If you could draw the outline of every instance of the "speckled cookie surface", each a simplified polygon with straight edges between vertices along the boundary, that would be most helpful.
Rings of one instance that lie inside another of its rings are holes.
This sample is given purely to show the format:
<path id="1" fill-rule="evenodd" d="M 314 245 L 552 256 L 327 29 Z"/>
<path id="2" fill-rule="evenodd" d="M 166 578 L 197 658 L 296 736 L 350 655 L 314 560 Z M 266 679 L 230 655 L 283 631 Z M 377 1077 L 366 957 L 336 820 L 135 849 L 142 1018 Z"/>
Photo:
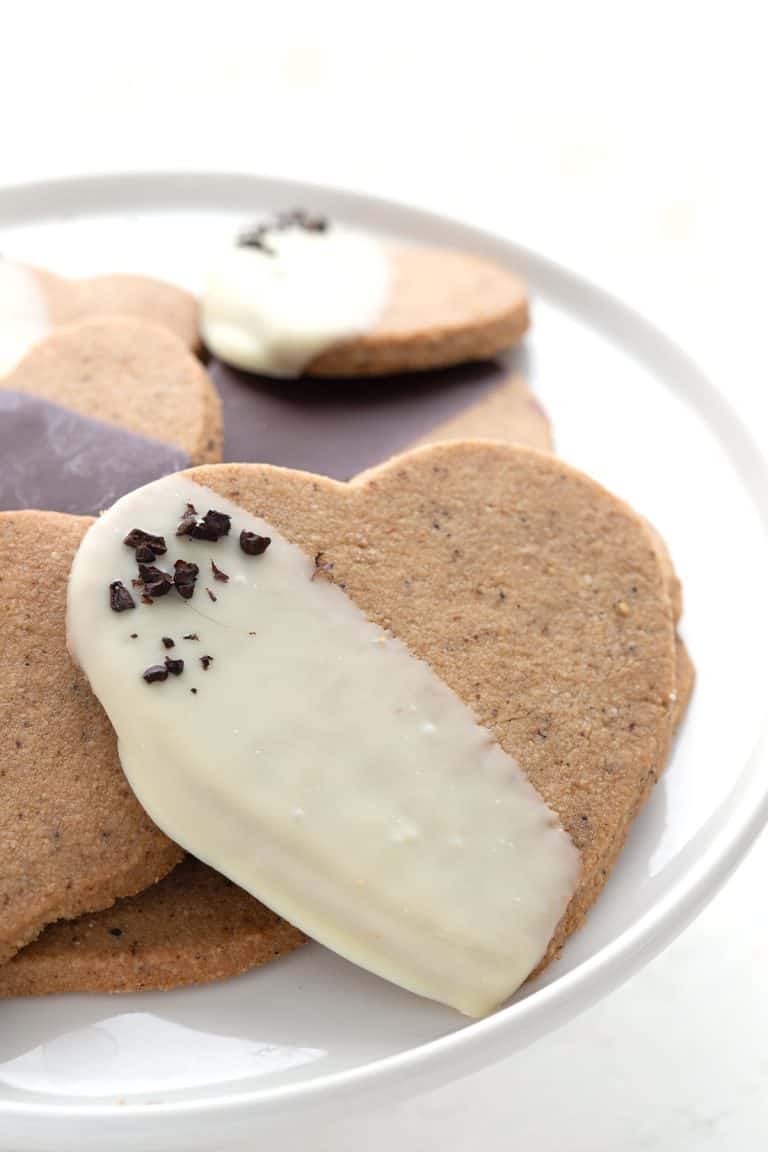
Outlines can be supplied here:
<path id="1" fill-rule="evenodd" d="M 119 901 L 109 910 L 50 926 L 37 941 L 0 968 L 0 997 L 84 991 L 127 992 L 170 988 L 225 979 L 271 961 L 303 944 L 305 936 L 235 885 L 190 856 L 162 881 L 140 895 Z"/>
<path id="2" fill-rule="evenodd" d="M 664 569 L 643 520 L 589 479 L 543 454 L 496 444 L 460 443 L 438 446 L 402 457 L 348 485 L 266 466 L 223 466 L 193 470 L 193 478 L 262 515 L 309 552 L 324 551 L 334 565 L 334 577 L 372 618 L 402 638 L 416 655 L 426 658 L 518 760 L 583 852 L 583 880 L 552 942 L 548 959 L 580 922 L 602 886 L 634 816 L 666 761 L 680 696 L 673 616 Z M 177 976 L 170 978 L 164 961 L 147 965 L 142 986 L 164 986 L 227 975 L 219 962 L 206 977 L 188 936 L 182 948 L 170 930 L 157 955 L 174 952 Z M 112 944 L 103 942 L 92 982 L 80 968 L 78 988 L 131 988 L 122 959 L 109 977 Z M 11 990 L 44 992 L 62 988 L 49 964 L 23 975 L 29 950 L 18 960 Z M 69 940 L 64 925 L 45 935 L 55 941 L 49 958 Z M 152 894 L 137 897 L 137 907 Z"/>
<path id="3" fill-rule="evenodd" d="M 674 621 L 663 569 L 642 519 L 594 482 L 549 455 L 495 443 L 469 442 L 439 445 L 402 456 L 346 485 L 264 465 L 195 468 L 191 477 L 261 516 L 310 554 L 324 552 L 336 580 L 372 619 L 398 636 L 460 695 L 519 762 L 583 854 L 583 878 L 547 954 L 552 957 L 584 916 L 603 885 L 633 819 L 666 763 L 672 731 L 677 682 Z"/>
<path id="4" fill-rule="evenodd" d="M 397 247 L 390 250 L 393 268 L 389 302 L 374 328 L 366 334 L 338 344 L 315 357 L 305 369 L 310 376 L 365 376 L 423 370 L 490 358 L 520 341 L 529 324 L 527 291 L 521 281 L 499 265 L 469 253 L 436 248 Z"/>
<path id="5" fill-rule="evenodd" d="M 143 890 L 167 873 L 180 859 L 180 851 L 154 827 L 131 793 L 120 767 L 113 730 L 83 677 L 73 666 L 66 651 L 64 621 L 67 582 L 71 561 L 89 521 L 84 518 L 37 512 L 0 513 L 0 632 L 0 908 L 0 959 L 5 959 L 34 938 L 47 923 L 110 905 L 116 898 Z"/>
<path id="6" fill-rule="evenodd" d="M 125 316 L 159 325 L 177 336 L 189 350 L 196 351 L 199 347 L 199 308 L 196 298 L 178 286 L 151 277 L 132 275 L 102 275 L 80 279 L 62 277 L 44 268 L 30 268 L 42 291 L 51 325 L 58 326 L 105 316 Z"/>
<path id="7" fill-rule="evenodd" d="M 17 366 L 0 381 L 0 387 L 39 396 L 93 419 L 115 424 L 136 434 L 155 438 L 159 437 L 186 452 L 194 463 L 216 462 L 221 458 L 222 436 L 221 405 L 216 389 L 202 366 L 175 335 L 156 325 L 133 319 L 108 316 L 62 327 L 33 347 Z"/>

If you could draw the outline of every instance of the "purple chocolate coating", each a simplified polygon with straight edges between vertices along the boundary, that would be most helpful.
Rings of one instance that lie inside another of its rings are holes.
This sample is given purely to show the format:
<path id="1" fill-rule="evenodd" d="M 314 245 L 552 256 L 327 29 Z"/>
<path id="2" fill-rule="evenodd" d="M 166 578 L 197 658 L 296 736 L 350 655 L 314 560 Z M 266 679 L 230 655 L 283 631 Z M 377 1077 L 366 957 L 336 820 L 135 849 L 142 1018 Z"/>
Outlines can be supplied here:
<path id="1" fill-rule="evenodd" d="M 519 351 L 501 361 L 475 363 L 438 371 L 383 378 L 351 380 L 312 379 L 278 380 L 241 373 L 212 358 L 208 368 L 221 394 L 224 416 L 224 460 L 231 462 L 259 461 L 318 473 L 343 480 L 384 461 L 410 445 L 436 425 L 476 402 L 510 375 Z"/>
<path id="2" fill-rule="evenodd" d="M 501 361 L 478 363 L 433 372 L 385 378 L 353 380 L 304 379 L 279 381 L 235 371 L 214 359 L 207 366 L 222 396 L 224 421 L 224 460 L 232 462 L 264 462 L 347 479 L 403 450 L 438 424 L 478 401 L 508 376 L 521 353 L 517 352 Z M 110 506 L 118 497 L 161 476 L 191 466 L 189 456 L 180 449 L 76 413 L 31 395 L 0 390 L 0 510 L 33 508 L 92 515 Z"/>
<path id="3" fill-rule="evenodd" d="M 81 415 L 60 406 L 30 395 L 0 390 L 0 511 L 28 508 L 94 515 L 107 508 L 126 493 L 163 475 L 189 467 L 190 457 L 181 449 Z"/>

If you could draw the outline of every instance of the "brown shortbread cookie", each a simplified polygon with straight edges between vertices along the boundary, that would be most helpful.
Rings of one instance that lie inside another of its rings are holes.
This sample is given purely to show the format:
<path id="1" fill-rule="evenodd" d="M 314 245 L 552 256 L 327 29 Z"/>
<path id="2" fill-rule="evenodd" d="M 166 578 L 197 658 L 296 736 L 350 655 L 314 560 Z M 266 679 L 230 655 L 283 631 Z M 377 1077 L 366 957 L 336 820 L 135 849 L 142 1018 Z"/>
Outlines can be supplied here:
<path id="1" fill-rule="evenodd" d="M 121 771 L 114 732 L 82 675 L 72 665 L 65 646 L 66 589 L 71 561 L 90 520 L 53 513 L 0 513 L 0 663 L 2 670 L 0 705 L 0 959 L 8 958 L 52 921 L 110 905 L 117 897 L 132 894 L 156 882 L 178 862 L 181 851 L 156 829 L 133 796 Z"/>
<path id="2" fill-rule="evenodd" d="M 311 376 L 353 377 L 389 374 L 435 368 L 489 358 L 520 341 L 529 325 L 528 300 L 525 287 L 519 279 L 499 265 L 473 254 L 438 248 L 392 248 L 393 278 L 389 302 L 373 330 L 329 348 L 313 359 L 304 371 Z"/>
<path id="3" fill-rule="evenodd" d="M 12 371 L 2 378 L 0 386 L 10 390 L 34 394 L 92 418 L 118 425 L 135 433 L 164 440 L 185 450 L 194 462 L 207 463 L 221 459 L 222 441 L 221 405 L 216 388 L 201 365 L 173 334 L 154 324 L 130 318 L 107 316 L 60 328 L 34 346 Z"/>
<path id="4" fill-rule="evenodd" d="M 156 324 L 172 332 L 192 351 L 200 349 L 198 300 L 184 289 L 170 283 L 150 277 L 135 275 L 103 275 L 79 279 L 66 278 L 43 268 L 35 267 L 30 269 L 43 293 L 50 321 L 54 327 L 106 316 L 125 316 Z"/>
<path id="5" fill-rule="evenodd" d="M 500 385 L 492 389 L 482 398 L 456 415 L 438 424 L 409 447 L 414 448 L 444 441 L 462 439 L 496 439 L 526 445 L 544 451 L 552 451 L 553 446 L 550 422 L 546 412 L 521 376 L 513 375 Z"/>
<path id="6" fill-rule="evenodd" d="M 267 466 L 224 466 L 193 470 L 192 477 L 272 521 L 278 529 L 309 552 L 324 551 L 334 565 L 333 575 L 372 618 L 398 635 L 464 698 L 521 764 L 582 851 L 584 878 L 546 954 L 551 958 L 585 914 L 603 884 L 633 818 L 665 763 L 681 693 L 678 677 L 673 618 L 663 566 L 642 519 L 586 477 L 542 454 L 491 443 L 442 445 L 399 458 L 348 485 Z M 142 952 L 141 987 L 163 987 L 227 974 L 220 960 L 206 969 L 189 937 L 183 949 L 171 930 Z M 81 924 L 50 929 L 39 946 L 19 956 L 7 991 L 47 992 L 71 986 L 54 977 L 53 956 L 69 957 L 67 930 L 80 936 Z M 94 936 L 94 978 L 79 964 L 76 987 L 124 990 L 140 985 L 120 961 L 110 978 L 111 943 Z M 149 891 L 131 902 L 138 909 L 154 897 Z M 233 970 L 241 970 L 245 954 L 239 946 Z M 171 977 L 165 957 L 171 952 L 175 958 Z"/>
<path id="7" fill-rule="evenodd" d="M 289 952 L 307 940 L 303 934 L 231 882 L 189 856 L 170 875 L 140 895 L 120 900 L 109 910 L 50 926 L 37 941 L 0 968 L 0 997 L 84 991 L 111 993 L 173 988 L 232 977 Z"/>

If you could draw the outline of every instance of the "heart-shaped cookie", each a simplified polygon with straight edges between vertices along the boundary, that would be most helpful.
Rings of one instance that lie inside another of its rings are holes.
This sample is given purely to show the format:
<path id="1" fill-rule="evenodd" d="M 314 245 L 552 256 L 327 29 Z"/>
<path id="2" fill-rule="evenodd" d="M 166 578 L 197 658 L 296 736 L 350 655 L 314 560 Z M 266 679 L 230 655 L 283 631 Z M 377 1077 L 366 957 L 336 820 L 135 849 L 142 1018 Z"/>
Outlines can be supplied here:
<path id="1" fill-rule="evenodd" d="M 155 828 L 133 796 L 121 771 L 113 730 L 81 674 L 73 667 L 67 652 L 63 625 L 69 567 L 89 520 L 43 512 L 0 513 L 0 658 L 3 670 L 0 698 L 0 939 L 0 961 L 36 937 L 46 923 L 110 905 L 117 898 L 143 890 L 168 872 L 180 860 L 180 851 Z"/>
<path id="2" fill-rule="evenodd" d="M 106 316 L 59 328 L 34 346 L 12 371 L 0 379 L 2 388 L 43 398 L 91 419 L 116 425 L 140 436 L 163 440 L 187 453 L 192 462 L 212 462 L 221 459 L 222 436 L 221 407 L 218 395 L 205 370 L 172 332 L 136 319 Z"/>
<path id="3" fill-rule="evenodd" d="M 663 573 L 643 522 L 621 503 L 580 474 L 538 453 L 472 443 L 443 446 L 404 456 L 349 486 L 270 468 L 238 466 L 196 470 L 190 478 L 247 509 L 258 509 L 276 530 L 311 554 L 323 553 L 325 565 L 372 618 L 405 640 L 411 652 L 427 660 L 516 758 L 581 850 L 582 881 L 546 952 L 550 957 L 583 915 L 605 879 L 631 819 L 665 761 L 671 732 L 676 683 L 673 619 Z"/>
<path id="4" fill-rule="evenodd" d="M 200 345 L 199 332 L 198 303 L 195 297 L 180 287 L 152 277 L 125 274 L 105 275 L 76 279 L 63 277 L 43 268 L 36 267 L 29 269 L 42 293 L 51 326 L 55 327 L 106 316 L 125 316 L 160 326 L 178 337 L 190 351 L 196 351 Z"/>

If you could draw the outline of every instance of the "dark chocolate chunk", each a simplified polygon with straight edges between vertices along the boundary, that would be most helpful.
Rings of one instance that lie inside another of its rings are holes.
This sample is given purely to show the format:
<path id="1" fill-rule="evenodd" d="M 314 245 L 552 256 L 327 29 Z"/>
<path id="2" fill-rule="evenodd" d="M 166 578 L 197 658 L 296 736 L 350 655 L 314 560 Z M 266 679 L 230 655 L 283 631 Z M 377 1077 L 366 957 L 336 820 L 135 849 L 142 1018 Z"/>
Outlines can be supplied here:
<path id="1" fill-rule="evenodd" d="M 316 554 L 314 560 L 315 568 L 310 579 L 314 580 L 319 577 L 332 581 L 332 574 L 334 567 L 333 562 L 326 560 L 326 553 L 322 551 Z"/>
<path id="2" fill-rule="evenodd" d="M 211 568 L 215 579 L 222 582 L 229 582 L 229 576 L 218 567 L 212 559 L 211 561 Z"/>
<path id="3" fill-rule="evenodd" d="M 257 533 L 243 529 L 240 534 L 240 546 L 243 552 L 249 555 L 261 555 L 266 551 L 271 542 L 271 538 L 267 536 L 262 536 Z"/>
<path id="4" fill-rule="evenodd" d="M 151 550 L 154 556 L 165 554 L 167 550 L 166 543 L 164 537 L 148 533 L 140 529 L 136 528 L 128 533 L 123 542 L 129 547 L 136 549 L 140 547 L 145 546 Z"/>
<path id="5" fill-rule="evenodd" d="M 217 597 L 210 588 L 206 587 L 206 591 L 209 597 L 212 602 L 217 602 Z"/>
<path id="6" fill-rule="evenodd" d="M 207 511 L 204 517 L 190 527 L 189 535 L 193 538 L 214 542 L 230 532 L 231 524 L 231 516 L 211 509 Z"/>
<path id="7" fill-rule="evenodd" d="M 115 937 L 119 937 L 123 934 L 122 930 L 118 927 L 114 927 L 109 929 L 109 934 Z"/>
<path id="8" fill-rule="evenodd" d="M 189 634 L 185 634 L 182 638 L 186 640 L 196 641 L 200 639 L 197 633 L 191 633 Z"/>
<path id="9" fill-rule="evenodd" d="M 194 687 L 190 689 L 190 692 L 193 694 L 197 694 L 197 688 L 194 688 Z"/>
<path id="10" fill-rule="evenodd" d="M 199 572 L 199 568 L 196 564 L 179 559 L 175 562 L 173 582 L 177 592 L 183 599 L 188 600 L 192 598 L 195 584 Z"/>
<path id="11" fill-rule="evenodd" d="M 144 594 L 153 599 L 166 595 L 173 585 L 173 579 L 169 573 L 162 570 L 153 565 L 139 564 L 139 575 L 144 585 Z"/>
<path id="12" fill-rule="evenodd" d="M 168 669 L 163 665 L 154 665 L 147 668 L 143 673 L 143 679 L 148 683 L 152 683 L 164 681 L 168 678 Z"/>
<path id="13" fill-rule="evenodd" d="M 113 611 L 118 612 L 122 612 L 126 610 L 134 609 L 136 605 L 130 592 L 125 587 L 121 581 L 114 581 L 109 585 L 110 601 L 110 606 Z"/>
<path id="14" fill-rule="evenodd" d="M 208 670 L 208 669 L 214 658 L 209 655 L 205 655 L 200 658 L 200 662 L 204 670 Z"/>
<path id="15" fill-rule="evenodd" d="M 294 209 L 289 211 L 282 212 L 272 219 L 252 226 L 239 233 L 236 240 L 238 246 L 253 247 L 270 256 L 275 256 L 275 250 L 269 243 L 270 233 L 280 232 L 292 229 L 302 229 L 309 232 L 319 233 L 327 231 L 329 223 L 325 217 L 314 215 L 301 209 Z"/>
<path id="16" fill-rule="evenodd" d="M 165 636 L 161 638 L 162 645 L 167 649 L 172 649 L 175 645 L 175 641 L 170 637 Z"/>
<path id="17" fill-rule="evenodd" d="M 255 248 L 268 255 L 274 256 L 275 252 L 273 248 L 269 246 L 266 239 L 270 229 L 268 225 L 262 224 L 242 231 L 237 237 L 236 242 L 237 246 L 250 247 Z"/>
<path id="18" fill-rule="evenodd" d="M 155 554 L 150 546 L 143 543 L 136 548 L 136 561 L 139 563 L 143 563 L 152 564 L 155 559 Z"/>
<path id="19" fill-rule="evenodd" d="M 184 660 L 180 658 L 177 659 L 168 657 L 165 660 L 165 666 L 170 674 L 177 676 L 182 674 L 184 668 Z"/>
<path id="20" fill-rule="evenodd" d="M 306 231 L 315 232 L 323 232 L 328 230 L 329 222 L 326 218 L 317 215 L 313 215 L 302 209 L 294 209 L 278 215 L 278 226 L 280 230 L 286 230 L 292 228 L 300 228 Z"/>
<path id="21" fill-rule="evenodd" d="M 197 522 L 197 513 L 193 504 L 187 502 L 185 510 L 177 527 L 176 532 L 177 536 L 185 535 L 189 534 L 194 526 Z"/>
<path id="22" fill-rule="evenodd" d="M 130 638 L 138 638 L 138 634 L 136 633 L 132 633 L 131 635 L 130 633 Z"/>

